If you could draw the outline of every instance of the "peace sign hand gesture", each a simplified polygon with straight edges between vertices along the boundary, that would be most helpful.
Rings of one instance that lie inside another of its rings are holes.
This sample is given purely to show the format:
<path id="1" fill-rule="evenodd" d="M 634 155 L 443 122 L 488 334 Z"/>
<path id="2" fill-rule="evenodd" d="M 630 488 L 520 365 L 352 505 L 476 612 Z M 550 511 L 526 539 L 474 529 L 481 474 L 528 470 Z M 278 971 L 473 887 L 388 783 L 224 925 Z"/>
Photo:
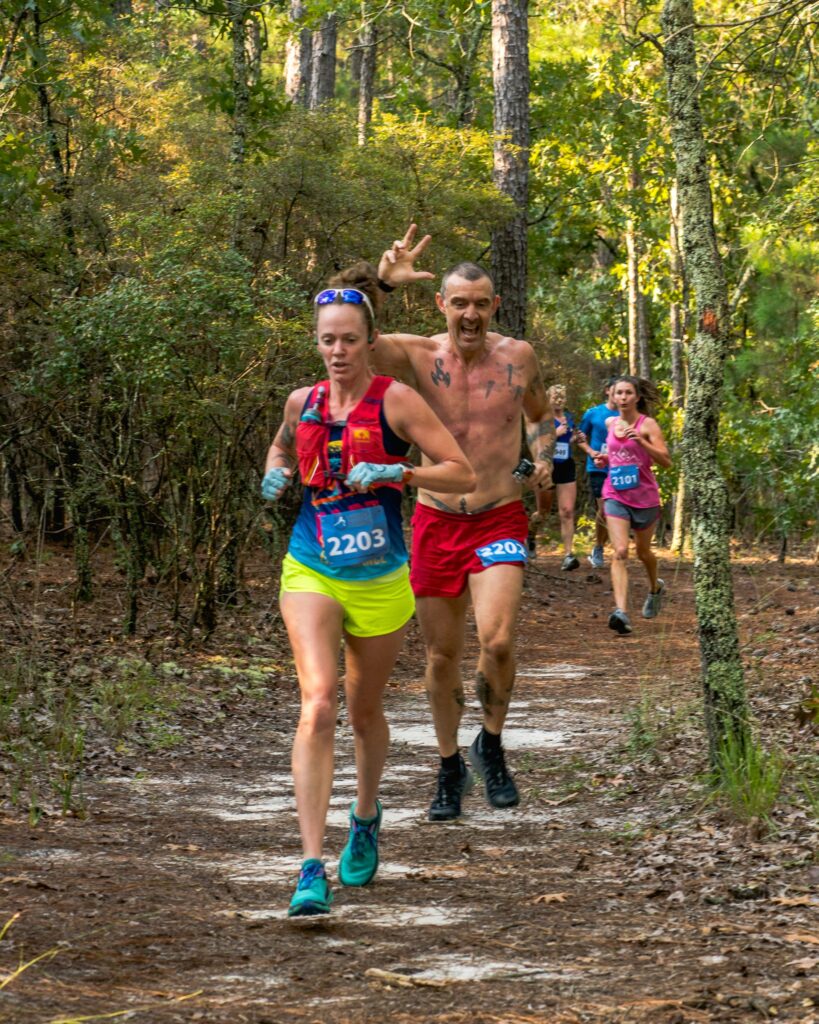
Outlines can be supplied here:
<path id="1" fill-rule="evenodd" d="M 430 272 L 414 270 L 414 262 L 424 251 L 431 240 L 431 235 L 425 235 L 413 248 L 413 243 L 417 230 L 417 225 L 413 223 L 409 227 L 403 239 L 394 241 L 392 247 L 384 252 L 378 266 L 378 279 L 391 287 L 414 281 L 433 279 L 435 275 Z"/>

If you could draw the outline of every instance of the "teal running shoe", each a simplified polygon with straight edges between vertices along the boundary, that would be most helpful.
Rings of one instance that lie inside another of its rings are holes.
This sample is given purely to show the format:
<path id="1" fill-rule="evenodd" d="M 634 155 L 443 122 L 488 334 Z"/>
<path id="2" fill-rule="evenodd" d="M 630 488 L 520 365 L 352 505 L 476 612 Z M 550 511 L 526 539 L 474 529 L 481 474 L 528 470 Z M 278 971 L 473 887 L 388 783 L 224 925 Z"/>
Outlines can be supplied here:
<path id="1" fill-rule="evenodd" d="M 379 864 L 378 845 L 378 835 L 382 819 L 382 804 L 376 799 L 377 814 L 374 818 L 366 820 L 358 819 L 354 813 L 355 803 L 350 808 L 350 829 L 348 841 L 341 854 L 338 871 L 340 882 L 346 886 L 363 886 L 369 883 L 376 873 Z"/>
<path id="2" fill-rule="evenodd" d="M 297 886 L 289 906 L 288 916 L 305 916 L 329 913 L 333 897 L 327 879 L 323 863 L 316 859 L 309 859 L 304 861 L 300 872 Z"/>

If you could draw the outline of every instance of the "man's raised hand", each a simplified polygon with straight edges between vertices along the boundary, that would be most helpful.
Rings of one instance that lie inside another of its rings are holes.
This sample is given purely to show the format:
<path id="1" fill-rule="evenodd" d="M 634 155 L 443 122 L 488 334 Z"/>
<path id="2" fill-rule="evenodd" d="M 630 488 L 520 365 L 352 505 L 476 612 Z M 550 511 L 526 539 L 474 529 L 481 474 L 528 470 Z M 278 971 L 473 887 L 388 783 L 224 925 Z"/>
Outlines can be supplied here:
<path id="1" fill-rule="evenodd" d="M 419 242 L 413 246 L 418 226 L 414 223 L 409 226 L 403 239 L 397 239 L 392 246 L 383 253 L 378 268 L 378 279 L 391 287 L 415 281 L 433 279 L 435 275 L 427 271 L 416 270 L 414 266 L 415 261 L 424 251 L 431 240 L 431 235 L 424 235 Z"/>

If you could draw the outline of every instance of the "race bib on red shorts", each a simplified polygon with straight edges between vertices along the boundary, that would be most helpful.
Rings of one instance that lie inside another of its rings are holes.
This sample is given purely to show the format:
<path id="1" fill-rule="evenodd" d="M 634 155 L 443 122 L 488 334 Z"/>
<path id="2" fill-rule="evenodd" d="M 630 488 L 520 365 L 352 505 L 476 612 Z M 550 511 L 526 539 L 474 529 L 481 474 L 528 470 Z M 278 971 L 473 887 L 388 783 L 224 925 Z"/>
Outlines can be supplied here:
<path id="1" fill-rule="evenodd" d="M 528 559 L 528 553 L 526 547 L 519 541 L 510 538 L 508 539 L 498 540 L 475 549 L 476 554 L 485 568 L 497 564 L 516 562 L 526 563 Z"/>

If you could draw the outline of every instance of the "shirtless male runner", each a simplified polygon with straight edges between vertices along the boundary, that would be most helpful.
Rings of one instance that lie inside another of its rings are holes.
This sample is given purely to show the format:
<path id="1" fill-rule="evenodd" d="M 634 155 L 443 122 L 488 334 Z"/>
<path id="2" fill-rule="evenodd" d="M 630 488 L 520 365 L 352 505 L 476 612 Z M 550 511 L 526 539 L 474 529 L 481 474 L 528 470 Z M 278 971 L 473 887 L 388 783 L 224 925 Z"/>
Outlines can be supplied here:
<path id="1" fill-rule="evenodd" d="M 489 331 L 490 322 L 500 302 L 488 273 L 473 263 L 462 263 L 445 273 L 435 302 L 446 319 L 447 331 L 430 338 L 404 334 L 379 335 L 371 356 L 377 371 L 397 377 L 417 389 L 461 445 L 477 476 L 476 491 L 461 496 L 420 489 L 413 522 L 411 579 L 427 653 L 426 681 L 441 760 L 436 794 L 429 809 L 429 820 L 446 822 L 461 815 L 461 798 L 472 786 L 472 777 L 458 748 L 458 731 L 465 703 L 461 673 L 467 606 L 472 601 L 480 647 L 475 688 L 485 716 L 482 729 L 468 750 L 469 761 L 483 779 L 487 801 L 499 809 L 519 803 L 518 790 L 506 767 L 501 737 L 515 678 L 514 632 L 522 595 L 523 571 L 527 557 L 527 519 L 521 499 L 522 485 L 512 474 L 520 459 L 522 415 L 535 468 L 527 482 L 534 487 L 549 487 L 554 443 L 553 415 L 531 344 Z M 413 248 L 414 226 L 382 256 L 377 273 L 385 291 L 402 283 L 432 278 L 432 273 L 414 270 L 414 262 L 429 242 L 428 235 Z"/>

